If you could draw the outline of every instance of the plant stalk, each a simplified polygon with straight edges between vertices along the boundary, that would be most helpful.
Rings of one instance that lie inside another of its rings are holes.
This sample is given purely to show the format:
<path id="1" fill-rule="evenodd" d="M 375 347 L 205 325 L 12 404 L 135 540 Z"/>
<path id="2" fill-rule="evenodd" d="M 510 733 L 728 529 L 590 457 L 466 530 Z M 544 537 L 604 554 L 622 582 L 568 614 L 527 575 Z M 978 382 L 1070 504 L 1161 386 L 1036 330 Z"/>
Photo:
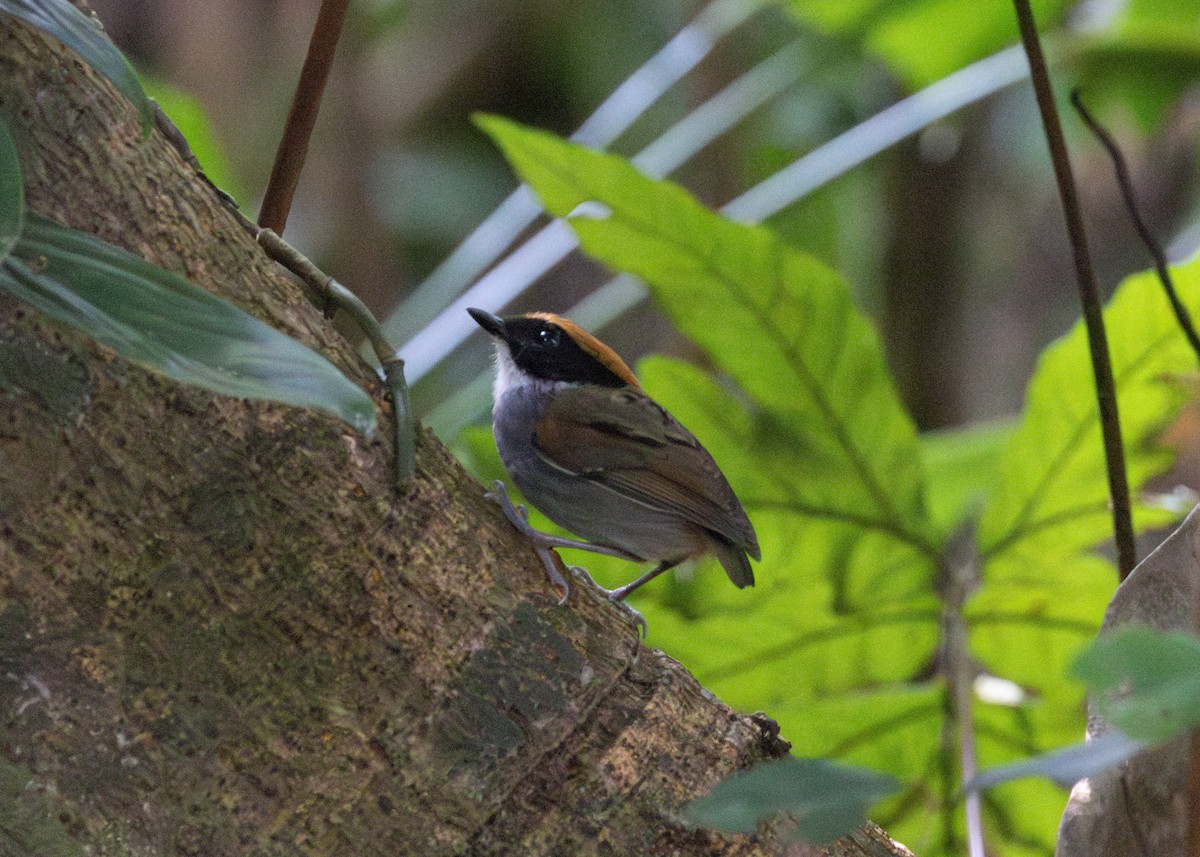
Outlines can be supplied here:
<path id="1" fill-rule="evenodd" d="M 274 163 L 258 220 L 259 226 L 270 229 L 279 235 L 283 234 L 318 113 L 324 89 L 350 0 L 322 0 L 317 19 Z"/>
<path id="2" fill-rule="evenodd" d="M 1073 254 L 1077 283 L 1092 362 L 1108 476 L 1119 577 L 1123 581 L 1136 565 L 1136 549 L 1133 530 L 1130 497 L 1112 368 L 1103 319 L 1102 309 L 1071 165 L 1045 62 L 1029 0 L 1014 0 L 1022 43 L 1029 61 L 1031 78 L 1048 144 Z"/>

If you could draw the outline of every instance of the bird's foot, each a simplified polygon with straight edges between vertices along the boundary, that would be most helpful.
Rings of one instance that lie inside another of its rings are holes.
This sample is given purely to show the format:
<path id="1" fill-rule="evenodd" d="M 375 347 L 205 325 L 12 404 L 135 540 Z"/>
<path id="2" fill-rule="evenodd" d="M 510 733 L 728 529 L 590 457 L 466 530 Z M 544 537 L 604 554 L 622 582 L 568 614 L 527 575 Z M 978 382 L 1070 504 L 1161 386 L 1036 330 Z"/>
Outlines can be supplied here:
<path id="1" fill-rule="evenodd" d="M 485 497 L 496 503 L 513 526 L 527 537 L 533 546 L 546 571 L 552 585 L 562 593 L 558 603 L 561 607 L 566 603 L 570 594 L 570 585 L 563 572 L 567 568 L 552 546 L 542 541 L 547 535 L 533 528 L 529 522 L 525 507 L 513 505 L 506 486 L 502 481 L 498 480 L 493 483 L 492 490 L 485 493 Z"/>

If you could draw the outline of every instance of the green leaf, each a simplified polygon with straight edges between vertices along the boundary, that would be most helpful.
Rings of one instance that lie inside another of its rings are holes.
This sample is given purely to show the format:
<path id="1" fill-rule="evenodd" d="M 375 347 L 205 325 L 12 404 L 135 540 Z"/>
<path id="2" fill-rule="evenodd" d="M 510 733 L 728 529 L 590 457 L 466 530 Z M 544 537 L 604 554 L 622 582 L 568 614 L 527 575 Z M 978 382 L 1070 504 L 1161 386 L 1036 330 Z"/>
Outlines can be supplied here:
<path id="1" fill-rule="evenodd" d="M 149 130 L 153 120 L 153 107 L 144 92 L 132 67 L 104 33 L 98 23 L 81 12 L 67 0 L 0 0 L 0 14 L 8 14 L 21 20 L 57 39 L 76 52 L 98 72 L 108 78 L 138 111 L 143 128 Z"/>
<path id="2" fill-rule="evenodd" d="M 493 118 L 481 121 L 553 214 L 568 215 L 585 251 L 613 267 L 642 277 L 669 316 L 737 386 L 718 382 L 690 365 L 660 358 L 643 361 L 638 370 L 647 392 L 694 432 L 728 476 L 757 530 L 763 553 L 754 590 L 735 590 L 712 563 L 673 574 L 634 596 L 649 625 L 652 642 L 686 663 L 706 686 L 734 706 L 770 709 L 788 734 L 810 733 L 810 705 L 839 701 L 910 679 L 928 666 L 936 649 L 940 611 L 934 588 L 936 531 L 925 508 L 921 447 L 894 390 L 875 330 L 853 306 L 845 285 L 830 268 L 785 245 L 768 229 L 729 222 L 707 210 L 674 184 L 649 180 L 621 161 Z M 914 746 L 906 694 L 903 711 L 871 734 L 890 747 Z M 635 573 L 628 563 L 574 556 L 605 584 L 626 583 Z M 922 696 L 920 728 L 936 738 L 939 708 Z M 930 770 L 923 755 L 917 772 Z"/>
<path id="3" fill-rule="evenodd" d="M 735 774 L 722 782 L 708 795 L 691 802 L 683 810 L 684 817 L 695 825 L 731 832 L 749 834 L 754 833 L 759 822 L 768 820 L 780 813 L 786 813 L 796 822 L 796 838 L 813 843 L 827 843 L 845 835 L 865 822 L 867 810 L 879 800 L 900 790 L 899 782 L 886 774 L 817 759 L 786 758 L 759 765 L 749 771 Z"/>
<path id="4" fill-rule="evenodd" d="M 1083 778 L 1091 777 L 1125 761 L 1144 749 L 1147 744 L 1130 738 L 1118 730 L 1112 730 L 1086 743 L 1080 743 L 1018 762 L 992 768 L 981 772 L 964 785 L 964 791 L 977 791 L 1015 780 L 1032 777 L 1046 778 L 1066 788 Z"/>
<path id="5" fill-rule="evenodd" d="M 1012 425 L 995 423 L 927 433 L 920 436 L 921 450 L 926 475 L 926 502 L 939 531 L 947 538 L 967 521 L 975 519 L 991 493 L 998 477 L 997 466 L 1001 454 L 1012 433 Z"/>
<path id="6" fill-rule="evenodd" d="M 975 0 L 792 0 L 787 6 L 795 17 L 827 32 L 859 41 L 864 49 L 882 58 L 893 72 L 913 89 L 927 85 L 974 61 L 996 52 L 1017 40 L 1016 20 L 1011 3 L 980 4 Z M 1041 30 L 1049 30 L 1074 4 L 1069 0 L 1033 0 L 1032 4 Z"/>
<path id="7" fill-rule="evenodd" d="M 1105 718 L 1133 738 L 1153 742 L 1167 739 L 1200 723 L 1200 638 L 1176 632 L 1164 632 L 1145 627 L 1128 627 L 1101 637 L 1078 658 L 1072 674 L 1087 682 Z"/>
<path id="8" fill-rule="evenodd" d="M 1080 321 L 1071 332 L 1044 352 L 1029 388 L 1024 416 L 999 463 L 1000 481 L 980 521 L 979 545 L 986 560 L 985 579 L 1000 583 L 1022 577 L 1026 568 L 1044 567 L 1110 539 L 1112 528 L 1104 457 L 1085 331 Z M 1172 457 L 1155 440 L 1187 398 L 1187 390 L 1169 378 L 1195 367 L 1195 355 L 1189 349 L 1154 273 L 1132 275 L 1120 286 L 1104 314 L 1117 391 L 1130 485 L 1134 492 L 1169 465 Z M 1195 317 L 1200 310 L 1200 259 L 1172 270 L 1181 299 Z M 1142 529 L 1150 523 L 1166 523 L 1162 513 L 1142 506 L 1134 522 Z"/>
<path id="9" fill-rule="evenodd" d="M 1118 581 L 1109 561 L 1087 554 L 1056 558 L 1046 565 L 1012 566 L 995 580 L 989 580 L 969 601 L 966 612 L 972 653 L 987 666 L 988 671 L 1042 695 L 1062 683 L 1061 679 L 1081 650 L 1093 640 Z M 1029 652 L 1037 652 L 1037 658 L 1028 657 Z"/>
<path id="10" fill-rule="evenodd" d="M 0 261 L 7 257 L 21 234 L 23 228 L 24 212 L 24 199 L 21 169 L 16 146 L 6 123 L 0 118 Z"/>
<path id="11" fill-rule="evenodd" d="M 707 210 L 678 185 L 646 178 L 622 159 L 565 142 L 554 136 L 491 117 L 478 120 L 553 214 L 568 218 L 586 251 L 612 267 L 641 277 L 681 331 L 693 340 L 764 409 L 763 429 L 794 461 L 787 486 L 777 486 L 773 500 L 788 505 L 792 511 L 877 531 L 931 552 L 928 517 L 923 506 L 921 459 L 913 425 L 897 398 L 876 331 L 852 305 L 845 285 L 834 271 L 809 256 L 792 250 L 766 228 L 733 223 Z"/>
<path id="12" fill-rule="evenodd" d="M 227 395 L 270 400 L 328 411 L 366 433 L 375 429 L 375 410 L 370 398 L 321 355 L 178 276 L 88 234 L 66 228 L 30 212 L 21 239 L 0 268 L 0 289 L 26 301 L 56 319 L 84 330 L 122 356 L 170 378 Z"/>

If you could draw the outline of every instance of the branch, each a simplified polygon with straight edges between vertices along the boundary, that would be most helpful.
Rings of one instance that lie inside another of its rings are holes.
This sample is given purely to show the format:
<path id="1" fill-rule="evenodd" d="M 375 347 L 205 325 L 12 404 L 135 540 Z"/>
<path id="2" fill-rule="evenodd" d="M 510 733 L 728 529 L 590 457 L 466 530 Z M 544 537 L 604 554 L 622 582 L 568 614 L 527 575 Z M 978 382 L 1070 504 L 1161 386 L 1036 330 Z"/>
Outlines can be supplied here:
<path id="1" fill-rule="evenodd" d="M 1196 354 L 1200 359 L 1200 339 L 1186 309 L 1178 297 L 1169 270 L 1165 253 L 1155 239 L 1141 215 L 1136 200 L 1128 166 L 1115 140 L 1082 104 L 1079 89 L 1074 89 L 1070 97 L 1073 105 L 1087 126 L 1097 138 L 1112 159 L 1117 180 L 1128 212 L 1141 239 L 1154 260 L 1156 271 L 1181 328 Z"/>
<path id="2" fill-rule="evenodd" d="M 350 0 L 322 0 L 321 6 L 276 157 L 258 220 L 259 225 L 279 234 L 283 233 L 317 116 L 325 85 Z"/>
<path id="3" fill-rule="evenodd" d="M 255 239 L 271 258 L 296 275 L 307 288 L 310 298 L 317 305 L 325 304 L 327 316 L 337 309 L 345 311 L 366 336 L 380 364 L 385 385 L 389 391 L 394 407 L 394 440 L 396 483 L 399 489 L 414 470 L 415 426 L 409 389 L 404 374 L 404 363 L 385 336 L 377 319 L 367 306 L 351 291 L 315 266 L 310 260 L 282 239 L 271 229 L 259 229 L 240 217 L 244 229 L 248 226 Z"/>
<path id="4" fill-rule="evenodd" d="M 1111 499 L 1119 577 L 1123 581 L 1137 564 L 1129 492 L 1115 389 L 1100 300 L 1072 170 L 1029 0 L 1014 0 L 1022 42 L 1030 64 L 1031 78 L 1051 156 L 1074 258 L 1078 287 L 1094 373 Z"/>

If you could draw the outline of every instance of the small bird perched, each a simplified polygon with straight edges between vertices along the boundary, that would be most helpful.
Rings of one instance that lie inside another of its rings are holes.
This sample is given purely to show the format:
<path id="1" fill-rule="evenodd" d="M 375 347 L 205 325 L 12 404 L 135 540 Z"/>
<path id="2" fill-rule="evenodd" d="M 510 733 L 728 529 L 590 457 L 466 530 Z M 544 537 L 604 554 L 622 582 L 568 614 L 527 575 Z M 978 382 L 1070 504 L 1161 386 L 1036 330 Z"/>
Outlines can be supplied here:
<path id="1" fill-rule="evenodd" d="M 611 349 L 572 322 L 548 312 L 502 318 L 472 307 L 468 313 L 496 341 L 497 373 L 494 388 L 494 435 L 504 466 L 524 495 L 552 520 L 589 542 L 566 540 L 534 530 L 509 500 L 502 482 L 488 495 L 503 508 L 509 520 L 532 539 L 553 583 L 568 597 L 569 587 L 550 548 L 573 547 L 641 562 L 656 561 L 654 568 L 625 586 L 604 592 L 616 602 L 654 577 L 686 560 L 713 553 L 737 587 L 753 586 L 754 578 L 747 555 L 761 560 L 756 534 L 734 492 L 710 454 L 688 430 L 644 392 L 630 368 Z"/>

